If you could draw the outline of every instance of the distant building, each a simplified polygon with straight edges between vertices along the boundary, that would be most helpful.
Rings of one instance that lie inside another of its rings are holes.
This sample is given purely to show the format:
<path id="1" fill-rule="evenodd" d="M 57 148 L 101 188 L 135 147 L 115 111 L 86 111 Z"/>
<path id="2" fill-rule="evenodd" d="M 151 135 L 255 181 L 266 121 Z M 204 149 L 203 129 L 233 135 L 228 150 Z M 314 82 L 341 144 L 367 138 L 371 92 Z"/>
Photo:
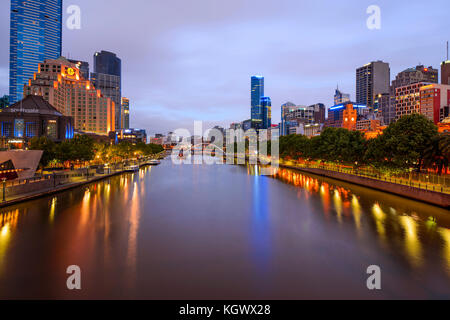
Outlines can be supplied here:
<path id="1" fill-rule="evenodd" d="M 147 143 L 147 137 L 146 130 L 140 129 L 121 129 L 116 131 L 117 138 L 118 142 L 127 141 L 132 143 L 135 144 L 140 142 Z"/>
<path id="2" fill-rule="evenodd" d="M 441 63 L 441 84 L 448 85 L 450 85 L 450 60 L 448 60 Z"/>
<path id="3" fill-rule="evenodd" d="M 73 138 L 74 132 L 73 120 L 72 117 L 65 116 L 46 101 L 43 97 L 39 96 L 30 95 L 22 100 L 10 106 L 0 110 L 0 119 L 2 147 L 7 148 L 12 145 L 15 148 L 22 148 L 27 145 L 31 138 L 45 136 L 57 142 Z"/>
<path id="4" fill-rule="evenodd" d="M 164 136 L 158 137 L 155 136 L 155 137 L 150 138 L 150 142 L 151 144 L 164 145 Z"/>
<path id="5" fill-rule="evenodd" d="M 331 107 L 328 112 L 328 118 L 324 127 L 345 128 L 352 130 L 356 130 L 356 122 L 362 118 L 366 117 L 369 111 L 366 105 L 357 104 L 352 102 L 347 102 L 342 104 Z"/>
<path id="6" fill-rule="evenodd" d="M 0 109 L 2 109 L 9 106 L 9 97 L 8 95 L 4 95 L 1 99 L 0 97 Z"/>
<path id="7" fill-rule="evenodd" d="M 252 76 L 251 79 L 251 112 L 252 128 L 258 129 L 262 129 L 263 117 L 263 113 L 261 103 L 261 98 L 264 97 L 264 77 L 260 76 Z"/>
<path id="8" fill-rule="evenodd" d="M 390 92 L 390 69 L 389 64 L 381 61 L 376 61 L 365 65 L 357 69 L 356 74 L 356 104 L 368 105 L 369 111 L 373 109 L 375 97 L 379 94 L 388 93 Z"/>
<path id="9" fill-rule="evenodd" d="M 272 106 L 270 97 L 262 97 L 260 102 L 262 114 L 262 125 L 261 129 L 270 129 L 272 124 Z"/>
<path id="10" fill-rule="evenodd" d="M 428 84 L 429 83 L 420 82 L 404 86 L 398 87 L 396 90 L 396 100 L 395 104 L 396 108 L 396 120 L 400 120 L 399 119 L 404 116 L 409 115 L 416 113 L 420 113 L 420 99 L 421 101 L 420 92 L 420 88 Z"/>
<path id="11" fill-rule="evenodd" d="M 56 59 L 61 56 L 62 44 L 62 0 L 11 0 L 10 25 L 10 84 L 9 88 L 10 102 L 12 104 L 23 99 L 23 88 L 33 76 L 38 68 L 39 63 L 47 59 Z"/>
<path id="12" fill-rule="evenodd" d="M 114 104 L 109 98 L 103 96 L 101 91 L 96 89 L 89 80 L 84 80 L 75 64 L 71 63 L 63 57 L 53 60 L 47 60 L 39 65 L 38 71 L 24 88 L 25 95 L 40 95 L 60 112 L 64 115 L 73 117 L 75 129 L 77 130 L 107 135 L 110 131 L 115 131 Z"/>
<path id="13" fill-rule="evenodd" d="M 290 128 L 294 128 L 298 127 L 302 124 L 316 124 L 325 123 L 325 106 L 322 104 L 317 104 L 309 106 L 296 106 L 291 103 L 289 103 L 282 106 L 282 119 L 280 131 L 280 135 L 286 135 L 291 133 Z"/>
<path id="14" fill-rule="evenodd" d="M 337 88 L 335 92 L 334 99 L 334 105 L 338 105 L 343 103 L 351 101 L 350 100 L 350 94 L 343 93 Z"/>
<path id="15" fill-rule="evenodd" d="M 242 126 L 243 130 L 246 131 L 250 130 L 252 127 L 252 120 L 251 119 L 243 121 Z"/>
<path id="16" fill-rule="evenodd" d="M 124 129 L 129 129 L 130 127 L 130 106 L 129 99 L 124 97 L 122 99 L 122 110 L 121 108 L 122 114 L 122 123 L 121 127 Z"/>
<path id="17" fill-rule="evenodd" d="M 437 124 L 442 121 L 449 116 L 450 100 L 450 85 L 434 84 L 423 86 L 420 89 L 420 113 L 427 117 L 430 120 Z"/>
<path id="18" fill-rule="evenodd" d="M 395 121 L 396 117 L 395 106 L 395 102 L 393 103 L 392 101 L 391 94 L 387 93 L 382 93 L 384 94 L 378 94 L 375 99 L 374 104 L 374 109 L 377 110 L 377 113 L 382 121 L 383 119 L 383 124 L 388 125 Z M 395 101 L 395 98 L 392 100 Z"/>
<path id="19" fill-rule="evenodd" d="M 91 80 L 96 88 L 100 90 L 104 96 L 110 98 L 115 104 L 115 127 L 120 128 L 122 123 L 121 118 L 122 113 L 121 108 L 122 103 L 121 98 L 121 60 L 114 53 L 106 51 L 103 51 L 94 53 L 94 71 L 91 75 Z"/>
<path id="20" fill-rule="evenodd" d="M 88 62 L 71 59 L 68 59 L 69 62 L 74 63 L 79 70 L 80 70 L 80 74 L 85 80 L 89 80 L 90 74 L 90 69 L 89 64 Z"/>

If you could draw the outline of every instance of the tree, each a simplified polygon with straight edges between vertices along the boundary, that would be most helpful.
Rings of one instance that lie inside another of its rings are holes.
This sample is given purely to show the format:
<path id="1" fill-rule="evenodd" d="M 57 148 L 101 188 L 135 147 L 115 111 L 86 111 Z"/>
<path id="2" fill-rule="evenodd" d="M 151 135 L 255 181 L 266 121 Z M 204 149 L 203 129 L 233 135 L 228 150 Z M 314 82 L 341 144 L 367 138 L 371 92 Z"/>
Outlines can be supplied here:
<path id="1" fill-rule="evenodd" d="M 414 114 L 405 116 L 389 126 L 384 132 L 383 136 L 379 137 L 383 143 L 382 146 L 385 157 L 384 162 L 388 162 L 393 166 L 401 168 L 408 168 L 414 166 L 419 170 L 422 166 L 426 147 L 438 134 L 437 127 L 429 120 L 425 116 L 418 114 Z"/>
<path id="2" fill-rule="evenodd" d="M 42 150 L 43 154 L 40 161 L 40 165 L 42 169 L 48 166 L 49 163 L 56 158 L 55 145 L 55 144 L 52 140 L 45 136 L 40 136 L 42 137 L 35 137 L 30 140 L 29 147 L 30 150 Z"/>
<path id="3" fill-rule="evenodd" d="M 450 144 L 450 134 L 439 134 L 432 138 L 431 142 L 428 145 L 425 150 L 424 157 L 424 165 L 429 168 L 437 170 L 438 174 L 441 175 L 444 168 L 448 168 L 449 162 L 448 152 L 448 148 Z"/>

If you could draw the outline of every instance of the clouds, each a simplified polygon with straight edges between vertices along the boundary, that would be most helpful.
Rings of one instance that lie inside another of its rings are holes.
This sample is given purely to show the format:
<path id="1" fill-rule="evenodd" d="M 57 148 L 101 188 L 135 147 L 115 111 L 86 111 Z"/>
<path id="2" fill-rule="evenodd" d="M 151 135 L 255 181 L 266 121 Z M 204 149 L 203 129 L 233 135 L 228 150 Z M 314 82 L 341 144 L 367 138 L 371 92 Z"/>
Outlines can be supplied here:
<path id="1" fill-rule="evenodd" d="M 367 8 L 373 1 L 342 1 L 320 0 L 313 1 L 235 0 L 222 1 L 214 0 L 127 0 L 64 0 L 65 7 L 75 3 L 82 9 L 82 29 L 75 31 L 63 29 L 63 55 L 91 62 L 94 51 L 105 50 L 117 53 L 123 63 L 123 95 L 131 99 L 131 126 L 147 129 L 149 133 L 164 132 L 183 126 L 192 127 L 192 120 L 203 120 L 223 125 L 250 118 L 250 75 L 263 74 L 266 78 L 266 94 L 272 97 L 274 122 L 279 121 L 279 106 L 289 100 L 299 104 L 310 104 L 321 102 L 330 105 L 336 84 L 354 97 L 355 69 L 362 64 L 380 59 L 390 62 L 393 75 L 405 68 L 420 62 L 437 67 L 443 56 L 444 38 L 450 24 L 445 16 L 445 0 L 425 3 L 418 1 L 376 1 L 382 10 L 382 30 L 373 32 L 366 28 Z M 4 20 L 8 21 L 9 3 L 2 1 L 0 41 L 8 44 L 9 30 Z M 8 54 L 4 48 L 0 55 L 0 70 L 8 68 Z M 0 89 L 6 92 L 8 85 L 1 76 Z"/>

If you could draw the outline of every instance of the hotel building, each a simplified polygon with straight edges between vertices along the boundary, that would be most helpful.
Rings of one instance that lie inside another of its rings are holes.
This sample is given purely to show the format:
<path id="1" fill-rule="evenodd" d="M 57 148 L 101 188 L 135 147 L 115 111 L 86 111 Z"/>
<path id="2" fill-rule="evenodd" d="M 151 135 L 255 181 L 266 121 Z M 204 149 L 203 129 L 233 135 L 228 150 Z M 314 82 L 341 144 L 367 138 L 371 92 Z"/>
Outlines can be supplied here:
<path id="1" fill-rule="evenodd" d="M 39 70 L 24 88 L 24 95 L 40 95 L 60 112 L 64 115 L 73 117 L 74 121 L 75 130 L 94 133 L 103 135 L 107 135 L 111 131 L 115 131 L 115 107 L 114 102 L 102 95 L 101 91 L 96 89 L 89 80 L 83 79 L 78 68 L 63 57 L 53 60 L 47 60 L 39 65 Z"/>
<path id="2" fill-rule="evenodd" d="M 450 96 L 450 85 L 430 84 L 431 85 L 422 86 L 420 89 L 420 113 L 426 116 L 430 120 L 437 124 L 442 121 L 449 116 Z"/>
<path id="3" fill-rule="evenodd" d="M 420 82 L 404 86 L 398 87 L 396 90 L 396 98 L 395 102 L 396 110 L 396 120 L 398 120 L 402 117 L 408 115 L 416 113 L 420 113 L 420 88 L 428 84 L 429 83 Z"/>

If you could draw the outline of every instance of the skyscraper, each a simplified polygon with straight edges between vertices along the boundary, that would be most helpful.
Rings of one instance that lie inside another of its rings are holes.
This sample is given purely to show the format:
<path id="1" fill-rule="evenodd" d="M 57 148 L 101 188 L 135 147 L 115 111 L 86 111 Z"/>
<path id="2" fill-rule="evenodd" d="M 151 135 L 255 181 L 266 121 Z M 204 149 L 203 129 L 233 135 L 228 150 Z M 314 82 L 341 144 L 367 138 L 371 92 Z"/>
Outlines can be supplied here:
<path id="1" fill-rule="evenodd" d="M 121 117 L 122 113 L 121 108 L 122 103 L 121 98 L 121 60 L 113 53 L 105 51 L 96 52 L 94 56 L 94 71 L 91 75 L 91 79 L 96 89 L 101 90 L 102 94 L 114 101 L 116 110 L 115 109 L 116 128 L 120 128 L 122 123 Z"/>
<path id="2" fill-rule="evenodd" d="M 261 103 L 261 99 L 264 95 L 264 77 L 260 76 L 253 76 L 251 79 L 251 112 L 252 128 L 257 129 L 261 129 L 262 127 L 263 117 Z"/>
<path id="3" fill-rule="evenodd" d="M 343 103 L 351 101 L 350 100 L 350 94 L 347 94 L 340 91 L 338 87 L 335 92 L 334 99 L 334 105 L 338 105 Z"/>
<path id="4" fill-rule="evenodd" d="M 367 105 L 371 111 L 373 109 L 375 97 L 379 94 L 388 93 L 390 92 L 390 69 L 389 64 L 381 61 L 376 61 L 365 65 L 362 67 L 357 69 L 356 74 L 356 103 Z"/>
<path id="5" fill-rule="evenodd" d="M 39 64 L 38 70 L 33 77 L 24 88 L 24 95 L 40 95 L 63 115 L 73 117 L 75 130 L 77 130 L 106 135 L 115 130 L 115 109 L 114 102 L 109 98 L 103 96 L 101 91 L 95 88 L 89 80 L 83 79 L 78 68 L 63 57 L 53 60 L 46 60 Z"/>
<path id="6" fill-rule="evenodd" d="M 22 99 L 23 95 L 24 86 L 37 70 L 39 63 L 47 59 L 56 59 L 61 56 L 62 44 L 62 0 L 11 0 L 10 39 L 10 103 L 12 104 Z"/>
<path id="7" fill-rule="evenodd" d="M 271 101 L 270 97 L 261 97 L 261 101 L 262 117 L 262 129 L 267 129 L 271 128 L 272 122 L 271 106 Z"/>
<path id="8" fill-rule="evenodd" d="M 122 100 L 122 129 L 129 129 L 130 127 L 130 120 L 129 115 L 130 117 L 129 110 L 130 110 L 129 107 L 130 107 L 128 98 L 123 97 Z"/>

